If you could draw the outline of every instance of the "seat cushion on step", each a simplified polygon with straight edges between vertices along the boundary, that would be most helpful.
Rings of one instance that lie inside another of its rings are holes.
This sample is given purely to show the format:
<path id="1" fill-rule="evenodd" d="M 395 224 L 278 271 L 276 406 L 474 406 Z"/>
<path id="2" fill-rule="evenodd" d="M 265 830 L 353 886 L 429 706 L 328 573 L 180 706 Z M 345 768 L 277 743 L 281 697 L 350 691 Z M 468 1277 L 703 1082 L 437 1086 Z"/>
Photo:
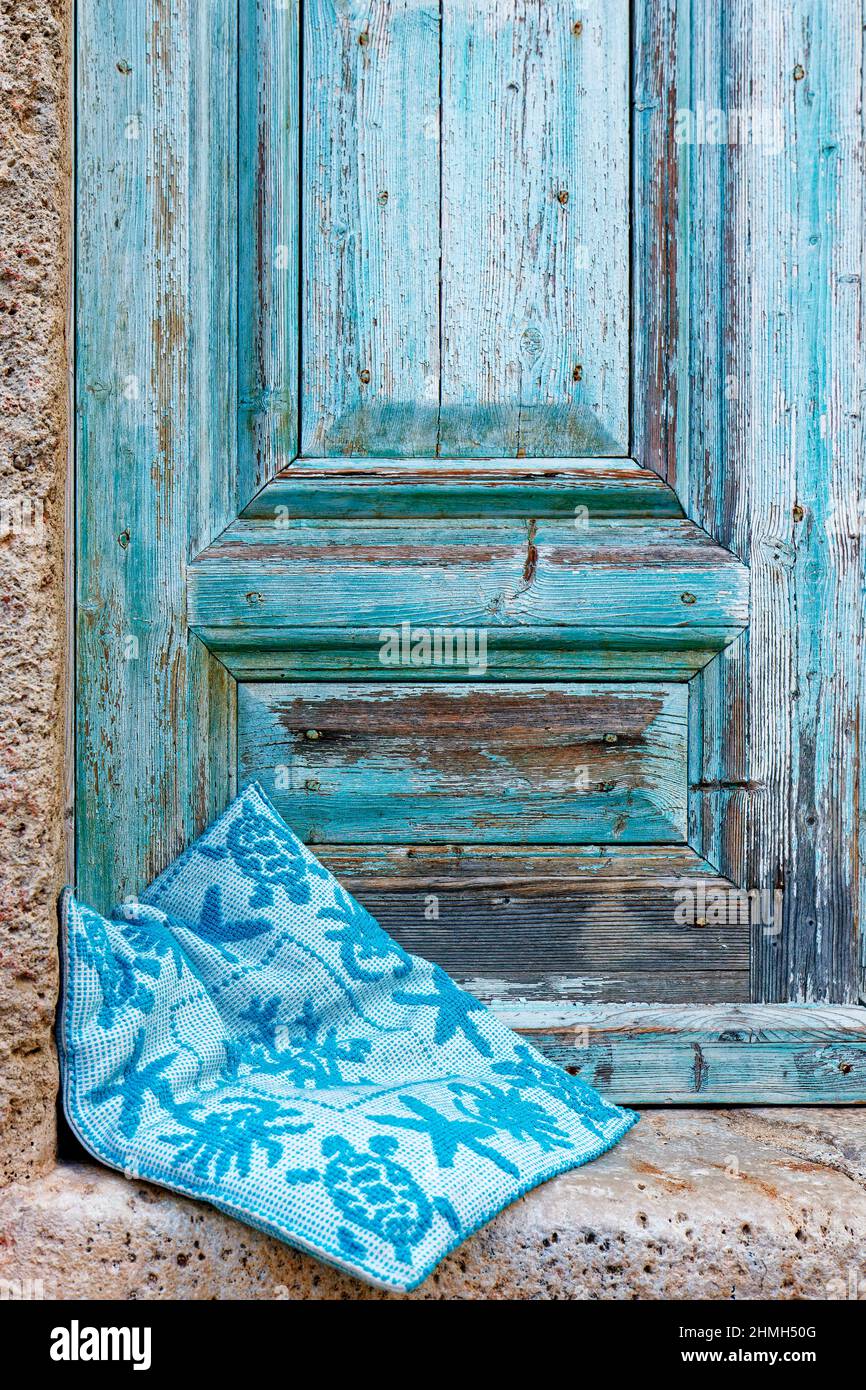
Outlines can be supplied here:
<path id="1" fill-rule="evenodd" d="M 197 1198 L 363 1279 L 392 1290 L 416 1287 L 449 1251 L 516 1197 L 551 1176 L 592 1160 L 615 1144 L 637 1119 L 542 1057 L 436 966 L 405 952 L 290 831 L 257 784 L 251 784 L 198 840 L 136 900 L 125 901 L 106 919 L 66 892 L 62 900 L 64 985 L 59 1031 L 64 1107 L 72 1128 L 90 1153 L 112 1167 Z"/>

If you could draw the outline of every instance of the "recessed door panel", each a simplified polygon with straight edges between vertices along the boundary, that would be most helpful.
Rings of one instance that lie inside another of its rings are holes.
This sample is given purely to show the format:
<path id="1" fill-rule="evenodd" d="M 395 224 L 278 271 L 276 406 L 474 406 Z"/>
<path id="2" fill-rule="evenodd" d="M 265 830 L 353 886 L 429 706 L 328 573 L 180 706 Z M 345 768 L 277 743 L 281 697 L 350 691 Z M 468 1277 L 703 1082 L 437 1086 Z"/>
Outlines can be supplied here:
<path id="1" fill-rule="evenodd" d="M 238 707 L 240 781 L 259 780 L 299 836 L 312 843 L 376 842 L 565 843 L 683 842 L 686 829 L 686 766 L 687 688 L 681 684 L 399 684 L 241 683 Z"/>
<path id="2" fill-rule="evenodd" d="M 629 230 L 629 24 L 627 0 L 613 0 L 581 16 L 567 0 L 443 0 L 307 0 L 303 28 L 301 449 L 306 455 L 481 457 L 623 455 L 627 453 Z"/>

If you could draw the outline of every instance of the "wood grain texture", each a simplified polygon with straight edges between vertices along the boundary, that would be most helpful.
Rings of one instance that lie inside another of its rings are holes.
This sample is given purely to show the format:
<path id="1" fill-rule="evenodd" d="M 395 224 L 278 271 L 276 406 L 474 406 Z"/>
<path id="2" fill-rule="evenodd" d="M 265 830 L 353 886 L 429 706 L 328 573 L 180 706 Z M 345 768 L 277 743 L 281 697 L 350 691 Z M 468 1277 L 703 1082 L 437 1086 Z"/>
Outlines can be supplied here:
<path id="1" fill-rule="evenodd" d="M 285 646 L 285 625 L 303 614 L 305 627 L 324 629 L 393 627 L 405 622 L 490 630 L 587 628 L 609 653 L 653 651 L 697 651 L 693 672 L 740 632 L 748 619 L 747 571 L 690 523 L 663 519 L 627 523 L 600 517 L 580 529 L 556 519 L 493 522 L 435 521 L 420 528 L 416 522 L 260 521 L 236 523 L 198 557 L 190 570 L 189 620 L 217 650 L 236 650 L 243 629 L 254 630 L 266 647 L 270 629 L 278 650 Z"/>
<path id="2" fill-rule="evenodd" d="M 363 888 L 358 896 L 377 921 L 408 950 L 440 965 L 462 985 L 490 999 L 660 999 L 660 991 L 668 1002 L 696 1002 L 696 989 L 705 1001 L 748 1001 L 749 925 L 714 928 L 676 925 L 673 898 L 629 892 L 608 902 L 595 893 L 572 895 L 558 887 L 550 897 L 515 894 L 507 884 L 500 890 L 441 890 L 435 893 L 377 893 Z M 619 993 L 624 986 L 636 993 Z"/>
<path id="3" fill-rule="evenodd" d="M 627 459 L 548 459 L 542 464 L 503 459 L 464 460 L 443 458 L 428 462 L 416 459 L 296 459 L 251 501 L 242 514 L 244 520 L 289 522 L 300 517 L 376 519 L 411 517 L 418 519 L 460 517 L 473 519 L 567 517 L 577 526 L 599 517 L 679 517 L 683 514 L 675 493 L 650 471 Z"/>
<path id="4" fill-rule="evenodd" d="M 317 847 L 316 853 L 352 892 L 368 889 L 378 893 L 424 891 L 448 887 L 506 889 L 523 894 L 548 894 L 558 887 L 575 895 L 595 888 L 603 898 L 618 896 L 632 889 L 641 891 L 649 902 L 652 893 L 670 895 L 670 891 L 685 884 L 702 883 L 706 892 L 729 884 L 686 844 L 547 845 L 483 844 L 464 842 L 457 844 L 330 844 Z"/>
<path id="5" fill-rule="evenodd" d="M 424 686 L 371 684 L 294 686 L 244 683 L 239 688 L 238 725 L 239 770 L 243 783 L 258 780 L 297 834 L 308 842 L 513 841 L 518 843 L 675 842 L 686 838 L 685 777 L 686 693 L 683 686 L 595 686 L 432 684 Z"/>
<path id="6" fill-rule="evenodd" d="M 620 0 L 576 26 L 573 8 L 562 0 L 541 6 L 522 0 L 312 0 L 304 8 L 303 292 L 303 452 L 312 455 L 533 456 L 625 453 L 628 428 L 628 70 L 628 4 Z"/>
<path id="7" fill-rule="evenodd" d="M 677 1006 L 637 1005 L 514 1003 L 505 1001 L 493 1007 L 504 1023 L 529 1037 L 554 1060 L 601 1089 L 611 1099 L 627 1104 L 862 1104 L 866 1099 L 866 1010 L 860 1008 L 756 1005 Z"/>
<path id="8" fill-rule="evenodd" d="M 627 0 L 612 0 L 583 12 L 579 27 L 571 0 L 445 0 L 443 6 L 442 135 L 442 384 L 441 452 L 462 455 L 624 454 L 628 449 L 629 8 Z"/>
<path id="9" fill-rule="evenodd" d="M 303 375 L 302 434 L 304 452 L 314 454 L 435 453 L 439 383 L 439 5 L 432 0 L 308 0 L 304 7 Z"/>
<path id="10" fill-rule="evenodd" d="M 740 884 L 784 888 L 784 928 L 780 934 L 755 936 L 753 990 L 758 1000 L 856 1000 L 856 959 L 866 888 L 862 866 L 864 557 L 862 520 L 866 462 L 863 427 L 863 279 L 866 232 L 862 196 L 862 6 L 850 0 L 829 7 L 803 0 L 779 8 L 763 1 L 639 5 L 636 90 L 661 103 L 646 110 L 636 165 L 649 189 L 654 162 L 666 190 L 667 248 L 641 291 L 651 311 L 650 340 L 636 367 L 635 389 L 650 403 L 634 445 L 636 456 L 676 484 L 687 513 L 750 565 L 753 620 L 748 635 L 718 658 L 697 682 L 693 726 L 694 845 Z M 675 144 L 675 110 L 722 114 L 724 137 Z M 766 121 L 763 139 L 731 135 L 729 121 L 743 114 Z M 654 438 L 649 421 L 665 393 L 664 437 Z M 661 215 L 660 193 L 648 211 L 644 245 Z M 665 385 L 664 357 L 675 357 L 678 366 Z"/>
<path id="11" fill-rule="evenodd" d="M 486 629 L 487 665 L 482 677 L 476 666 L 448 666 L 448 679 L 468 681 L 544 679 L 640 681 L 689 681 L 716 651 L 724 633 L 715 637 L 706 630 L 656 627 L 628 631 L 587 625 L 579 627 L 505 626 Z M 380 679 L 386 670 L 389 681 L 437 681 L 442 675 L 442 666 L 382 666 L 382 627 L 294 627 L 253 624 L 245 627 L 196 625 L 197 635 L 237 680 L 260 681 L 311 679 Z M 453 624 L 442 631 L 457 632 Z"/>
<path id="12" fill-rule="evenodd" d="M 630 450 L 644 467 L 653 469 L 687 500 L 689 459 L 688 414 L 681 397 L 681 379 L 687 375 L 689 316 L 684 307 L 687 302 L 687 199 L 684 195 L 682 166 L 688 148 L 676 141 L 676 111 L 686 104 L 689 47 L 688 16 L 691 7 L 680 0 L 637 0 L 633 7 L 632 99 L 632 183 L 631 300 L 632 322 L 631 429 Z"/>
<path id="13" fill-rule="evenodd" d="M 102 909 L 141 886 L 183 847 L 226 795 L 230 746 L 229 720 L 211 711 L 214 694 L 228 699 L 227 674 L 185 626 L 185 563 L 236 511 L 234 439 L 235 294 L 232 273 L 236 232 L 234 79 L 237 41 L 233 12 L 146 0 L 136 6 L 83 0 L 78 10 L 78 108 L 77 442 L 77 886 L 83 897 Z"/>
<path id="14" fill-rule="evenodd" d="M 237 271 L 239 306 L 238 490 L 241 505 L 298 452 L 299 249 L 300 176 L 299 143 L 300 107 L 300 0 L 246 0 L 238 6 L 239 22 L 238 66 L 234 76 L 238 91 L 238 224 Z"/>
<path id="15" fill-rule="evenodd" d="M 729 902 L 730 885 L 686 845 L 537 845 L 416 842 L 412 844 L 317 844 L 316 855 L 406 948 L 444 965 L 463 986 L 485 1001 L 624 1001 L 651 998 L 658 1003 L 743 1001 L 748 999 L 749 914 L 726 912 L 723 923 L 709 930 L 699 908 L 683 922 L 683 889 L 688 889 L 696 903 Z"/>

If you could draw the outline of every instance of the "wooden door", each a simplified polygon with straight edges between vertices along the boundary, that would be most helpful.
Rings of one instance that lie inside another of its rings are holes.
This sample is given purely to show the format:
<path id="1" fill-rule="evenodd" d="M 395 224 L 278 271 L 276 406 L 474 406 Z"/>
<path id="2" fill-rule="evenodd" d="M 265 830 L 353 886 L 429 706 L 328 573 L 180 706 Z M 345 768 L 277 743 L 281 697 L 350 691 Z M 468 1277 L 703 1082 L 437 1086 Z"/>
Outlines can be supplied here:
<path id="1" fill-rule="evenodd" d="M 721 77 L 697 60 L 721 23 L 709 4 L 484 0 L 247 0 L 234 4 L 82 3 L 78 23 L 78 890 L 99 907 L 141 888 L 246 781 L 258 779 L 292 826 L 405 946 L 433 959 L 556 1057 L 619 1100 L 862 1100 L 866 1026 L 857 1003 L 859 646 L 848 621 L 863 608 L 861 557 L 821 533 L 832 468 L 854 470 L 853 424 L 818 370 L 829 336 L 853 332 L 843 283 L 852 214 L 839 190 L 855 173 L 854 88 L 833 63 L 834 45 L 856 44 L 852 4 L 814 36 L 806 2 L 774 40 L 810 51 L 809 88 L 758 53 L 748 74 L 744 29 L 725 30 Z M 763 80 L 790 142 L 773 166 L 761 145 L 700 140 L 684 119 L 712 98 L 722 113 Z M 761 391 L 788 362 L 780 337 L 792 309 L 803 310 L 784 390 L 812 445 Z M 782 190 L 784 219 L 766 229 L 769 259 L 753 282 L 754 242 L 732 239 Z M 835 183 L 811 213 L 799 201 L 832 136 Z M 812 281 L 794 285 L 789 242 L 804 251 Z M 839 351 L 845 402 L 855 401 L 854 371 Z M 832 450 L 815 421 L 836 419 Z M 748 365 L 736 353 L 766 333 Z M 780 517 L 793 471 L 797 501 Z"/>

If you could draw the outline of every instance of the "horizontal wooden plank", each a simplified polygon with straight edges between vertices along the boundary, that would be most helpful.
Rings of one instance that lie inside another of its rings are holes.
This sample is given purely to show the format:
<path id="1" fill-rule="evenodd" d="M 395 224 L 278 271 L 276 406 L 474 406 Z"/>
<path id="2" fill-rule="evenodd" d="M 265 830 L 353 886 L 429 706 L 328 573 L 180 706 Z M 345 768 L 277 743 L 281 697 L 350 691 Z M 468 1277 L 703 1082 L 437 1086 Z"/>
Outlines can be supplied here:
<path id="1" fill-rule="evenodd" d="M 687 691 L 680 685 L 429 684 L 421 686 L 374 683 L 298 685 L 243 683 L 238 692 L 238 757 L 241 782 L 259 780 L 298 835 L 309 842 L 451 840 L 538 842 L 675 842 L 685 840 Z"/>
<path id="2" fill-rule="evenodd" d="M 708 645 L 708 633 L 663 627 L 626 632 L 589 626 L 581 627 L 486 628 L 486 669 L 482 675 L 476 667 L 448 666 L 447 679 L 479 681 L 514 678 L 688 681 L 719 649 Z M 238 680 L 274 681 L 298 679 L 341 680 L 348 678 L 382 678 L 382 627 L 301 628 L 296 626 L 198 627 L 197 634 Z M 388 681 L 440 681 L 442 666 L 387 666 Z"/>
<path id="3" fill-rule="evenodd" d="M 590 524 L 594 517 L 682 517 L 682 510 L 674 492 L 652 473 L 629 460 L 550 459 L 545 467 L 501 459 L 464 461 L 444 458 L 429 464 L 417 460 L 354 459 L 297 459 L 255 497 L 242 514 L 245 521 L 279 521 L 312 517 L 357 518 L 519 518 L 570 517 L 576 528 Z"/>
<path id="4" fill-rule="evenodd" d="M 687 974 L 723 969 L 748 972 L 750 925 L 718 926 L 679 925 L 675 920 L 675 897 L 626 890 L 615 895 L 603 895 L 598 888 L 577 895 L 560 889 L 545 895 L 512 893 L 506 885 L 498 889 L 429 890 L 424 892 L 377 892 L 363 887 L 355 893 L 381 925 L 409 951 L 436 962 L 460 978 L 473 970 L 507 981 L 551 973 L 597 975 L 612 969 L 630 972 L 671 970 Z"/>
<path id="5" fill-rule="evenodd" d="M 435 844 L 346 844 L 317 845 L 317 855 L 353 893 L 366 885 L 374 891 L 418 891 L 440 887 L 507 887 L 511 893 L 546 894 L 553 888 L 575 892 L 590 890 L 605 894 L 629 888 L 655 895 L 690 883 L 703 884 L 705 893 L 730 885 L 688 845 L 615 845 Z"/>
<path id="6" fill-rule="evenodd" d="M 550 845 L 328 844 L 315 847 L 318 857 L 407 949 L 441 964 L 460 984 L 486 1002 L 507 1000 L 576 1001 L 638 1000 L 714 1002 L 748 1000 L 749 927 L 744 916 L 731 913 L 731 925 L 711 931 L 679 923 L 682 888 L 703 889 L 704 901 L 732 887 L 686 845 Z"/>
<path id="7" fill-rule="evenodd" d="M 709 543 L 704 533 L 684 520 L 621 521 L 597 519 L 580 529 L 561 521 L 530 518 L 527 522 L 411 521 L 296 521 L 288 517 L 284 522 L 242 522 L 230 527 L 189 569 L 189 621 L 215 650 L 236 649 L 238 632 L 254 628 L 261 650 L 268 651 L 267 630 L 306 626 L 313 628 L 396 628 L 403 623 L 492 630 L 507 628 L 592 628 L 614 668 L 620 653 L 631 653 L 631 668 L 643 672 L 639 653 L 663 651 L 672 632 L 676 650 L 692 652 L 690 671 L 699 669 L 742 630 L 748 618 L 748 572 L 726 551 Z M 285 650 L 285 640 L 275 635 L 275 649 Z"/>
<path id="8" fill-rule="evenodd" d="M 650 998 L 658 1004 L 715 1004 L 745 1002 L 749 1000 L 749 970 L 704 970 L 699 967 L 686 971 L 661 969 L 625 971 L 605 965 L 602 971 L 585 975 L 512 971 L 507 978 L 456 970 L 451 973 L 459 985 L 487 1004 L 499 1008 L 508 1003 L 517 1006 L 527 1002 L 542 1002 L 620 1003 Z"/>
<path id="9" fill-rule="evenodd" d="M 334 477 L 374 474 L 383 477 L 398 477 L 402 475 L 417 475 L 446 486 L 450 477 L 475 478 L 490 473 L 508 475 L 518 478 L 554 479 L 561 475 L 576 475 L 590 480 L 633 479 L 637 485 L 659 492 L 674 490 L 651 470 L 643 466 L 632 456 L 603 457 L 562 453 L 535 459 L 492 454 L 470 458 L 442 454 L 434 460 L 410 456 L 318 456 L 305 452 L 286 464 L 279 476 L 315 474 Z"/>
<path id="10" fill-rule="evenodd" d="M 603 1090 L 605 1096 L 625 1104 L 861 1104 L 866 1103 L 866 1009 L 852 1007 L 758 1004 L 702 1006 L 645 1004 L 633 1005 L 503 1001 L 493 1006 L 504 1023 L 527 1036 L 555 1061 Z"/>

